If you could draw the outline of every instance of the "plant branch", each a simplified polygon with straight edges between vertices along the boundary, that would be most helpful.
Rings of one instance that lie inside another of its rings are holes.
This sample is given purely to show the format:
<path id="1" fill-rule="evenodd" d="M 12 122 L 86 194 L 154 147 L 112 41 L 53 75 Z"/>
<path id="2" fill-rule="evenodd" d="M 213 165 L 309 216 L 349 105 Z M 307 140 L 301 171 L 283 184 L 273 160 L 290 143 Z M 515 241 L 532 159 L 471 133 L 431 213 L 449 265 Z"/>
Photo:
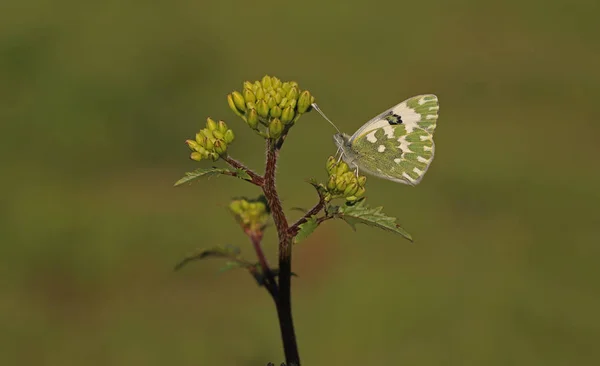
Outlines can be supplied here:
<path id="1" fill-rule="evenodd" d="M 300 361 L 293 323 L 291 304 L 291 262 L 292 258 L 291 241 L 292 237 L 289 234 L 289 226 L 278 195 L 275 184 L 275 173 L 279 149 L 284 141 L 280 140 L 279 144 L 271 139 L 267 139 L 267 158 L 264 178 L 263 191 L 268 202 L 278 234 L 279 244 L 279 270 L 278 283 L 279 295 L 275 301 L 277 309 L 285 356 L 287 364 L 292 365 L 300 365 Z"/>
<path id="2" fill-rule="evenodd" d="M 293 237 L 297 234 L 299 230 L 299 226 L 306 222 L 311 217 L 317 214 L 323 209 L 325 205 L 325 201 L 323 197 L 321 195 L 319 198 L 319 202 L 301 218 L 297 221 L 291 226 L 289 227 L 288 232 L 291 237 Z"/>
<path id="3" fill-rule="evenodd" d="M 253 171 L 244 165 L 240 162 L 234 159 L 227 155 L 226 156 L 222 156 L 222 159 L 230 165 L 235 168 L 240 169 L 246 172 L 251 178 L 251 183 L 262 187 L 264 183 L 264 178 Z"/>

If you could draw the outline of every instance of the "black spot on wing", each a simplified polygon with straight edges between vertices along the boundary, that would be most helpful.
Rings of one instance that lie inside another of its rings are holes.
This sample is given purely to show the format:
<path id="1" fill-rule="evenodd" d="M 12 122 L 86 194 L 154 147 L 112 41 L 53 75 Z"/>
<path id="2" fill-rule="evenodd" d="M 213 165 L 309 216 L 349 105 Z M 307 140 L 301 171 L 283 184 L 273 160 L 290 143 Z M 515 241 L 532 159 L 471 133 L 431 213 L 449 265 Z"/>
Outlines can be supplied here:
<path id="1" fill-rule="evenodd" d="M 402 124 L 403 122 L 400 115 L 394 114 L 395 113 L 390 113 L 389 115 L 384 118 L 388 121 L 388 123 L 391 125 L 395 125 Z"/>

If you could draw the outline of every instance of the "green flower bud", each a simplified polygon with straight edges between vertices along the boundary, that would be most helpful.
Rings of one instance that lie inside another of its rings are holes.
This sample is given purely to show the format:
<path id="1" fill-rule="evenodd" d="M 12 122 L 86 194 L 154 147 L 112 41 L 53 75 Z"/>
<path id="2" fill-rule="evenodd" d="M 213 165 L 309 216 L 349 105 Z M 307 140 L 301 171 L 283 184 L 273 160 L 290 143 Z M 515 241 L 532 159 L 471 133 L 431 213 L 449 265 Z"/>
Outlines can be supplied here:
<path id="1" fill-rule="evenodd" d="M 344 192 L 347 186 L 347 183 L 342 179 L 338 178 L 336 181 L 336 188 L 335 186 L 336 191 L 340 192 Z"/>
<path id="2" fill-rule="evenodd" d="M 299 99 L 298 97 L 298 102 L 297 107 L 298 113 L 305 113 L 309 109 L 312 102 L 311 101 L 311 97 L 310 92 L 306 90 L 301 93 Z"/>
<path id="3" fill-rule="evenodd" d="M 213 161 L 217 161 L 219 159 L 220 155 L 218 153 L 214 152 L 210 152 L 209 155 L 209 156 Z"/>
<path id="4" fill-rule="evenodd" d="M 357 191 L 354 194 L 354 195 L 356 198 L 360 198 L 364 195 L 366 191 L 365 187 L 358 187 Z"/>
<path id="5" fill-rule="evenodd" d="M 252 83 L 248 81 L 244 81 L 243 86 L 246 89 L 252 90 L 253 89 L 253 85 Z"/>
<path id="6" fill-rule="evenodd" d="M 278 106 L 281 102 L 283 98 L 283 96 L 278 93 L 277 92 L 274 96 L 274 98 L 276 102 L 276 103 Z"/>
<path id="7" fill-rule="evenodd" d="M 207 124 L 206 125 L 208 129 L 212 131 L 217 129 L 217 123 L 209 117 L 207 120 Z"/>
<path id="8" fill-rule="evenodd" d="M 287 91 L 286 97 L 290 100 L 297 99 L 298 97 L 298 89 L 295 87 L 293 87 Z"/>
<path id="9" fill-rule="evenodd" d="M 217 130 L 215 130 L 214 132 L 213 130 L 213 135 L 215 139 L 222 139 L 224 138 L 224 134 Z"/>
<path id="10" fill-rule="evenodd" d="M 230 129 L 226 131 L 224 135 L 224 139 L 227 144 L 231 144 L 234 140 L 235 136 L 234 135 L 233 130 Z"/>
<path id="11" fill-rule="evenodd" d="M 277 103 L 274 97 L 272 96 L 270 96 L 267 101 L 267 104 L 269 108 L 273 108 L 273 107 L 278 104 Z"/>
<path id="12" fill-rule="evenodd" d="M 333 174 L 329 176 L 329 179 L 327 183 L 327 188 L 329 191 L 333 191 L 335 189 L 336 185 L 337 176 L 334 174 Z"/>
<path id="13" fill-rule="evenodd" d="M 212 131 L 206 128 L 200 130 L 200 133 L 207 138 L 212 138 L 213 136 Z"/>
<path id="14" fill-rule="evenodd" d="M 244 112 L 246 111 L 246 107 L 244 98 L 239 92 L 235 91 L 232 94 L 233 101 L 236 107 L 240 112 Z"/>
<path id="15" fill-rule="evenodd" d="M 196 133 L 195 137 L 196 139 L 197 144 L 200 146 L 205 146 L 206 141 L 206 137 L 201 133 Z"/>
<path id="16" fill-rule="evenodd" d="M 228 104 L 231 110 L 234 111 L 235 114 L 241 117 L 243 114 L 243 113 L 239 111 L 235 103 L 234 102 L 232 94 L 229 94 L 227 97 Z"/>
<path id="17" fill-rule="evenodd" d="M 264 99 L 265 97 L 265 93 L 263 88 L 258 88 L 256 92 L 256 96 L 257 100 Z"/>
<path id="18" fill-rule="evenodd" d="M 262 88 L 262 86 L 260 82 L 261 81 L 255 81 L 255 83 L 253 85 L 252 90 L 256 93 L 258 89 Z"/>
<path id="19" fill-rule="evenodd" d="M 350 171 L 343 173 L 341 177 L 346 183 L 356 182 L 356 178 L 355 177 L 354 172 Z"/>
<path id="20" fill-rule="evenodd" d="M 214 144 L 216 140 L 212 137 L 206 139 L 205 148 L 207 150 L 213 150 L 214 148 Z"/>
<path id="21" fill-rule="evenodd" d="M 265 75 L 262 79 L 262 85 L 264 88 L 268 88 L 272 86 L 272 78 L 267 75 Z"/>
<path id="22" fill-rule="evenodd" d="M 299 89 L 299 86 L 297 82 L 295 81 L 290 81 L 290 85 L 291 87 L 295 87 Z"/>
<path id="23" fill-rule="evenodd" d="M 274 118 L 270 123 L 268 129 L 269 133 L 269 137 L 273 139 L 276 139 L 280 137 L 283 130 L 283 125 L 281 121 L 277 118 Z"/>
<path id="24" fill-rule="evenodd" d="M 282 95 L 282 97 L 284 97 L 288 94 L 287 93 L 283 88 L 279 87 L 276 90 L 278 94 Z"/>
<path id="25" fill-rule="evenodd" d="M 326 164 L 326 168 L 328 175 L 330 175 L 335 174 L 337 166 L 337 161 L 334 156 L 330 156 L 327 160 Z"/>
<path id="26" fill-rule="evenodd" d="M 239 200 L 233 200 L 229 205 L 229 209 L 235 214 L 240 214 L 244 211 L 243 210 L 241 206 L 241 201 Z"/>
<path id="27" fill-rule="evenodd" d="M 190 159 L 197 161 L 203 160 L 202 159 L 202 154 L 199 154 L 201 153 L 195 151 L 190 154 Z"/>
<path id="28" fill-rule="evenodd" d="M 272 77 L 271 80 L 271 84 L 274 89 L 280 88 L 282 84 L 281 80 L 275 77 Z"/>
<path id="29" fill-rule="evenodd" d="M 227 145 L 224 140 L 218 139 L 217 139 L 214 144 L 214 148 L 216 153 L 220 155 L 222 155 L 226 153 L 227 149 Z"/>
<path id="30" fill-rule="evenodd" d="M 360 187 L 364 187 L 366 183 L 367 177 L 365 176 L 359 176 L 357 182 L 358 180 L 358 184 Z"/>
<path id="31" fill-rule="evenodd" d="M 292 85 L 288 82 L 284 82 L 282 85 L 282 89 L 287 93 L 289 92 L 292 87 Z"/>
<path id="32" fill-rule="evenodd" d="M 282 114 L 281 119 L 284 124 L 288 124 L 289 123 L 293 120 L 295 113 L 293 107 L 292 108 L 289 104 L 283 111 Z"/>
<path id="33" fill-rule="evenodd" d="M 348 184 L 346 188 L 343 193 L 343 194 L 345 197 L 352 196 L 354 195 L 358 188 L 358 187 L 357 183 L 353 183 L 355 182 Z"/>
<path id="34" fill-rule="evenodd" d="M 280 103 L 279 104 L 280 107 L 283 108 L 287 105 L 288 101 L 287 97 L 283 97 Z"/>
<path id="35" fill-rule="evenodd" d="M 282 111 L 280 107 L 278 106 L 274 106 L 274 107 L 270 109 L 270 113 L 271 117 L 276 118 L 277 118 L 281 117 L 282 113 Z"/>
<path id="36" fill-rule="evenodd" d="M 291 101 L 290 99 L 289 106 L 291 106 L 292 108 L 296 108 L 297 104 L 297 99 L 292 99 Z"/>
<path id="37" fill-rule="evenodd" d="M 185 141 L 189 148 L 193 151 L 197 151 L 200 146 L 196 141 L 188 139 L 188 140 Z"/>
<path id="38" fill-rule="evenodd" d="M 258 127 L 259 120 L 257 110 L 255 109 L 250 109 L 248 113 L 246 119 L 247 124 L 253 129 L 256 130 Z"/>
<path id="39" fill-rule="evenodd" d="M 248 201 L 244 199 L 245 200 L 241 200 L 241 206 L 244 211 L 248 209 L 250 205 Z"/>
<path id="40" fill-rule="evenodd" d="M 218 123 L 218 130 L 223 134 L 228 131 L 228 127 L 224 121 L 220 120 Z"/>
<path id="41" fill-rule="evenodd" d="M 243 94 L 244 99 L 246 103 L 250 102 L 254 103 L 256 101 L 256 97 L 254 93 L 250 90 L 248 89 L 244 89 Z"/>
<path id="42" fill-rule="evenodd" d="M 339 176 L 349 171 L 349 166 L 343 161 L 342 161 L 338 164 L 336 174 Z"/>
<path id="43" fill-rule="evenodd" d="M 270 109 L 266 101 L 263 99 L 264 100 L 260 100 L 257 104 L 257 111 L 259 116 L 263 118 L 267 118 L 269 114 L 269 109 Z"/>
<path id="44" fill-rule="evenodd" d="M 246 105 L 247 109 L 256 109 L 256 104 L 253 102 L 247 102 Z"/>
<path id="45" fill-rule="evenodd" d="M 346 198 L 347 202 L 353 202 L 357 200 L 358 198 L 355 196 L 349 196 L 347 197 Z"/>

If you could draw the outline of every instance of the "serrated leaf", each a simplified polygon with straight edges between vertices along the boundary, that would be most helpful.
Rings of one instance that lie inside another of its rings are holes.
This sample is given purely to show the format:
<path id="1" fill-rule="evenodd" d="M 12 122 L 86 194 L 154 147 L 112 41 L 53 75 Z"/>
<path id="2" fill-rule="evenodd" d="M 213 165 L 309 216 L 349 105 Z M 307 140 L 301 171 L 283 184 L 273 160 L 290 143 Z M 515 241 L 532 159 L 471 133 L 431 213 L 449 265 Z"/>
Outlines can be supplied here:
<path id="1" fill-rule="evenodd" d="M 355 225 L 361 223 L 370 226 L 376 227 L 399 234 L 412 242 L 412 236 L 396 223 L 396 218 L 385 215 L 382 211 L 383 207 L 370 208 L 363 200 L 352 205 L 344 205 L 337 207 L 332 207 L 333 211 L 331 214 L 336 217 L 340 218 L 347 222 L 352 228 L 356 230 Z"/>
<path id="2" fill-rule="evenodd" d="M 297 244 L 308 237 L 318 226 L 318 222 L 316 216 L 311 216 L 307 221 L 300 225 L 298 227 L 299 230 L 294 238 L 294 244 Z"/>
<path id="3" fill-rule="evenodd" d="M 184 176 L 175 183 L 174 186 L 178 186 L 180 185 L 202 177 L 209 177 L 222 174 L 226 175 L 235 176 L 241 179 L 247 180 L 251 180 L 251 178 L 245 170 L 239 169 L 230 169 L 211 167 L 213 168 L 199 168 L 191 172 L 186 172 Z"/>
<path id="4" fill-rule="evenodd" d="M 179 270 L 190 262 L 204 259 L 213 258 L 228 258 L 234 261 L 242 263 L 247 262 L 240 258 L 239 259 L 240 252 L 239 248 L 231 246 L 225 247 L 215 247 L 207 249 L 199 249 L 187 255 L 175 266 L 175 270 Z"/>

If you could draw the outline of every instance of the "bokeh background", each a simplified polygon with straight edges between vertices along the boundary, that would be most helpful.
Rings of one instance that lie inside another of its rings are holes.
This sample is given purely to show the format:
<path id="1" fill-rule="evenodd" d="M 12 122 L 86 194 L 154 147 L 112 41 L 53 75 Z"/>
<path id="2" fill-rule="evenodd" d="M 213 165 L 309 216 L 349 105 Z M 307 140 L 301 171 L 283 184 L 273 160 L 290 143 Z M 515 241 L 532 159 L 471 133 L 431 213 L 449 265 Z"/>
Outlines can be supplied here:
<path id="1" fill-rule="evenodd" d="M 216 275 L 222 263 L 208 260 L 174 274 L 172 265 L 193 248 L 229 243 L 239 245 L 252 259 L 251 247 L 225 209 L 230 196 L 258 194 L 254 186 L 225 176 L 174 189 L 173 184 L 186 171 L 209 164 L 191 162 L 184 140 L 194 135 L 208 116 L 226 120 L 238 134 L 230 153 L 260 171 L 264 162 L 262 142 L 227 108 L 226 94 L 267 73 L 298 82 L 313 93 L 323 110 L 348 134 L 381 111 L 410 96 L 422 93 L 437 93 L 441 107 L 436 139 L 437 156 L 423 183 L 414 188 L 372 178 L 367 185 L 370 204 L 381 204 L 417 239 L 413 245 L 398 236 L 362 226 L 354 233 L 344 222 L 328 222 L 294 250 L 294 315 L 304 365 L 594 365 L 600 363 L 600 239 L 600 180 L 597 105 L 600 94 L 599 1 L 379 1 L 357 2 L 138 1 L 4 0 L 0 6 L 0 359 L 1 365 L 262 365 L 283 360 L 275 311 L 269 296 L 243 270 Z M 324 161 L 334 150 L 331 126 L 311 112 L 294 129 L 281 156 L 277 182 L 288 214 L 297 218 L 293 206 L 311 206 L 316 195 L 304 178 L 325 179 Z M 277 256 L 273 231 L 264 242 L 273 262 Z"/>

